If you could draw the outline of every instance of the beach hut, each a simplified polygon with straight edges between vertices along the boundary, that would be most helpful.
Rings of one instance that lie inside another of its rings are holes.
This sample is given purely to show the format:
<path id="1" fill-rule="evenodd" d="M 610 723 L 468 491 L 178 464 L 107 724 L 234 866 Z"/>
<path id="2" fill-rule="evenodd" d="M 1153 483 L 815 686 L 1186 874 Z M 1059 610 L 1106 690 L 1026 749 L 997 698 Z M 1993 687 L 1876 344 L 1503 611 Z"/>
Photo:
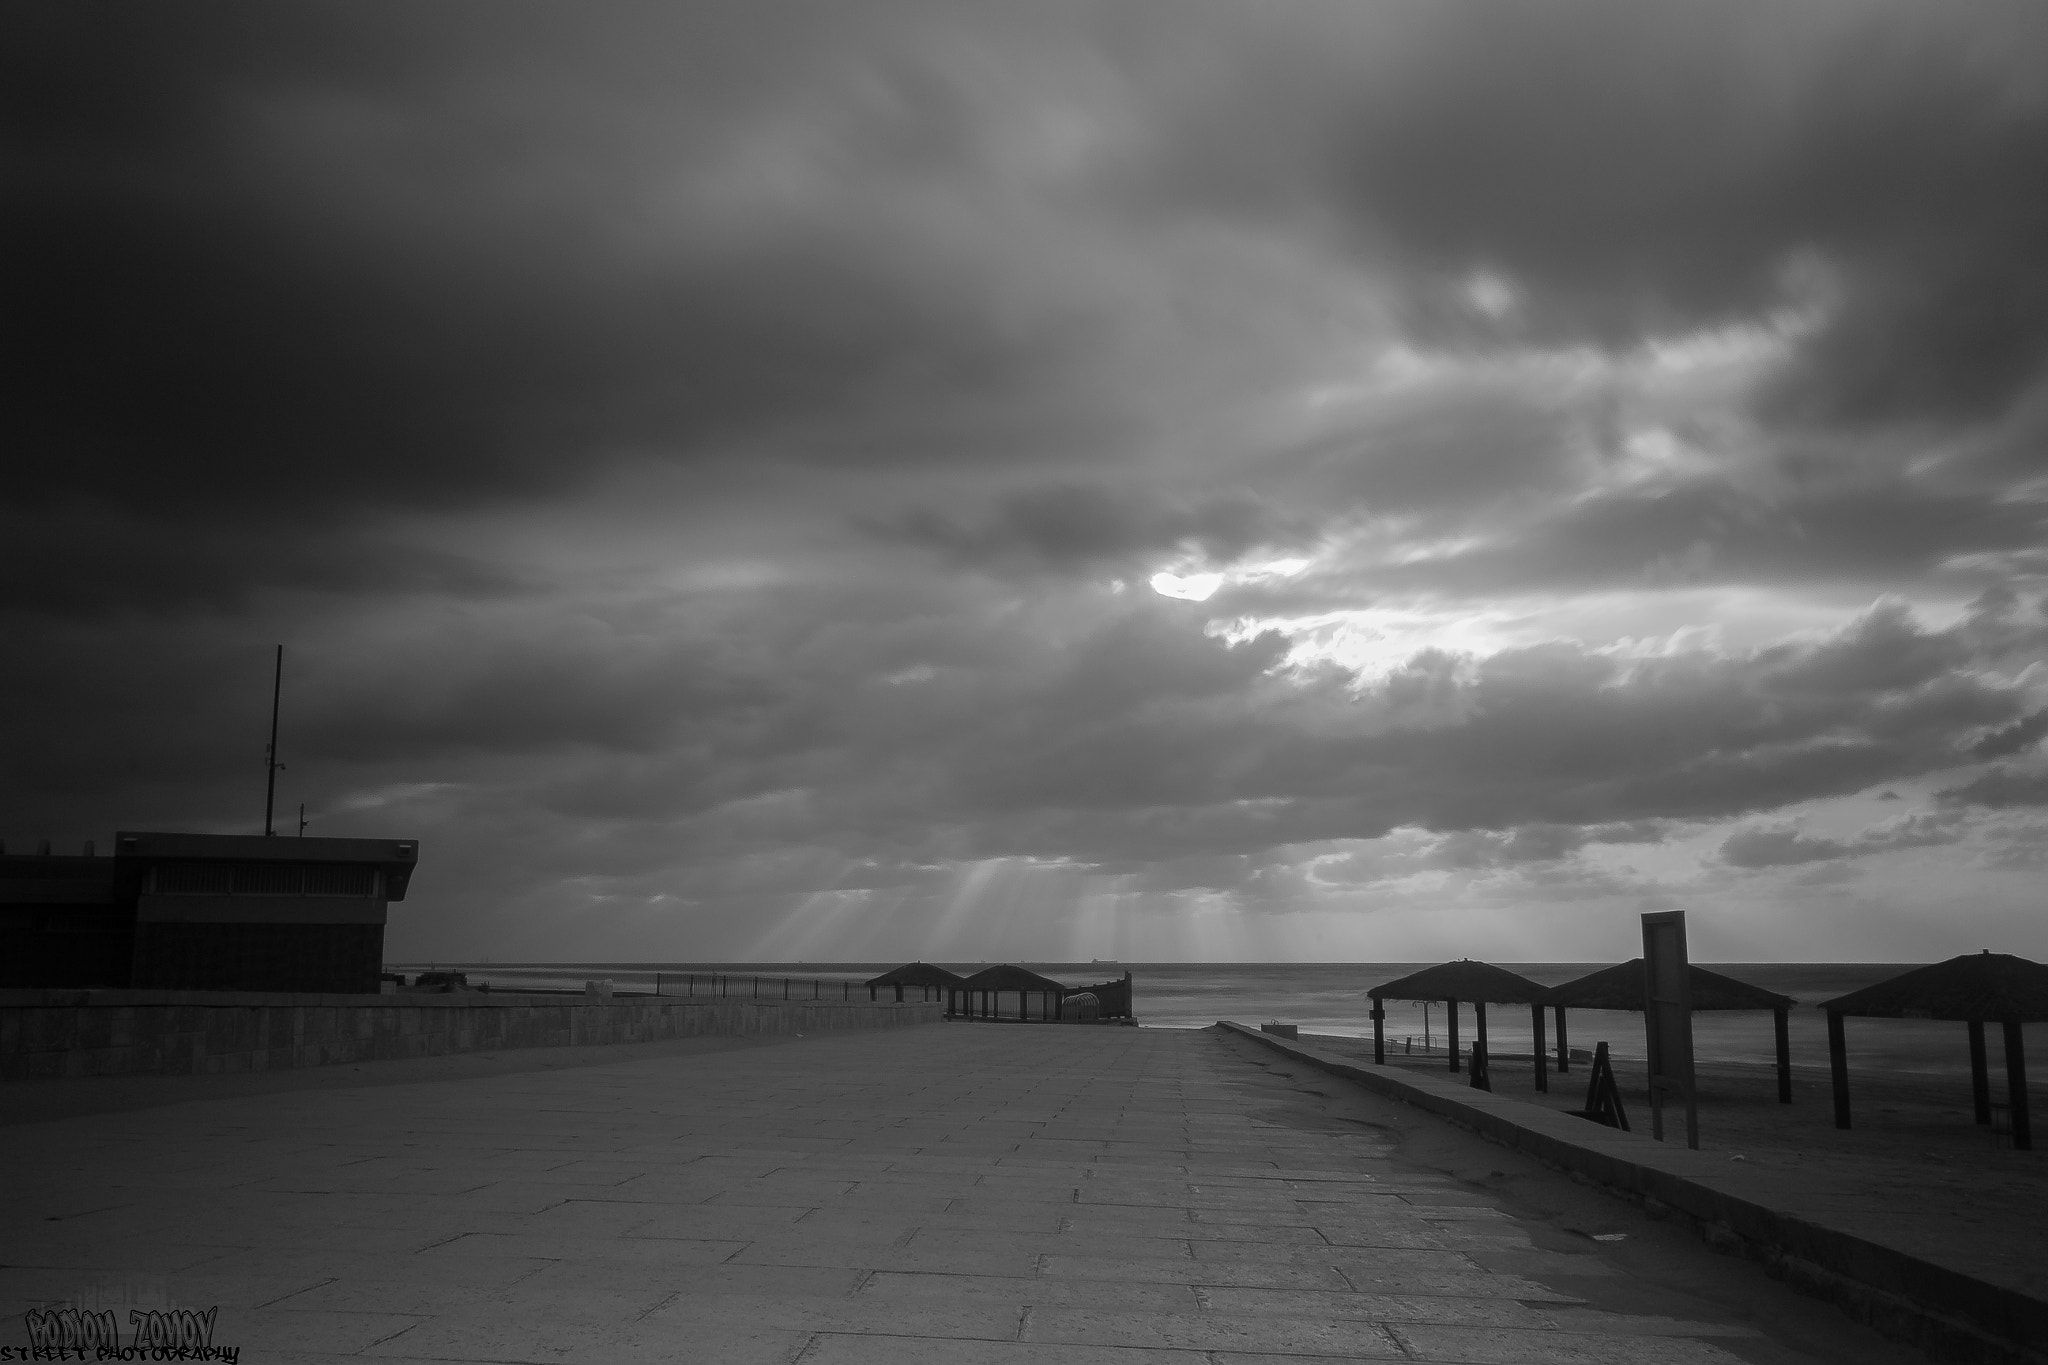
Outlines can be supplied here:
<path id="1" fill-rule="evenodd" d="M 878 1000 L 882 990 L 892 990 L 895 1002 L 904 1002 L 906 988 L 917 988 L 921 1000 L 931 1000 L 934 996 L 960 984 L 963 979 L 960 975 L 938 966 L 918 961 L 903 965 L 867 981 L 871 1001 Z"/>
<path id="2" fill-rule="evenodd" d="M 1836 1128 L 1851 1127 L 1843 1018 L 1848 1016 L 1953 1020 L 1966 1022 L 1970 1055 L 1975 1121 L 1987 1125 L 1992 1119 L 1984 1031 L 1986 1022 L 2002 1026 L 2012 1143 L 2017 1150 L 2031 1150 L 2031 1128 L 2024 1056 L 2023 1024 L 2048 1020 L 2048 967 L 2020 957 L 1983 951 L 1913 970 L 1821 1004 L 1827 1014 Z"/>
<path id="3" fill-rule="evenodd" d="M 1018 1020 L 1031 1018 L 1032 997 L 1037 996 L 1038 1019 L 1056 1019 L 1062 1016 L 1061 1003 L 1068 989 L 1061 983 L 1021 967 L 1005 964 L 987 968 L 968 977 L 949 992 L 949 1014 L 957 1013 L 976 1018 L 1003 1019 L 1004 997 L 1013 991 L 1017 996 Z M 959 1000 L 959 1009 L 950 1008 L 956 994 Z"/>
<path id="4" fill-rule="evenodd" d="M 1457 1005 L 1461 999 L 1474 1005 L 1476 1033 L 1471 1080 L 1474 1087 L 1488 1089 L 1485 1004 L 1530 1004 L 1534 1037 L 1535 1089 L 1548 1091 L 1542 1008 L 1550 996 L 1547 988 L 1515 973 L 1487 963 L 1466 959 L 1432 967 L 1371 989 L 1375 1063 L 1384 1065 L 1384 999 L 1438 1001 L 1446 1002 L 1449 1030 L 1449 1071 L 1460 1070 Z"/>
<path id="5" fill-rule="evenodd" d="M 1689 986 L 1692 1011 L 1767 1010 L 1773 1011 L 1779 1102 L 1791 1104 L 1789 1012 L 1796 1000 L 1696 966 L 1689 966 Z M 1644 960 L 1638 958 L 1588 974 L 1552 989 L 1559 1071 L 1568 1071 L 1567 1008 L 1576 1008 L 1643 1012 L 1645 1005 Z"/>

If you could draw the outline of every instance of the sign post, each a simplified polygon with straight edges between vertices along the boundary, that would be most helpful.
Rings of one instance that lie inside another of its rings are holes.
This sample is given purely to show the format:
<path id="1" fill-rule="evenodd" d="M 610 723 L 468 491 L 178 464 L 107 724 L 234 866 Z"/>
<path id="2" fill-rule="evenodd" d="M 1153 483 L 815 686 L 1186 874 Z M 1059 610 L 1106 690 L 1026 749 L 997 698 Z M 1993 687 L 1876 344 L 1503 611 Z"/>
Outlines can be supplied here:
<path id="1" fill-rule="evenodd" d="M 1698 1149 L 1697 1108 L 1691 1024 L 1690 978 L 1684 912 L 1674 911 L 1642 915 L 1645 1009 L 1652 1136 L 1663 1140 L 1663 1109 L 1667 1096 L 1677 1096 L 1684 1101 L 1688 1148 Z"/>

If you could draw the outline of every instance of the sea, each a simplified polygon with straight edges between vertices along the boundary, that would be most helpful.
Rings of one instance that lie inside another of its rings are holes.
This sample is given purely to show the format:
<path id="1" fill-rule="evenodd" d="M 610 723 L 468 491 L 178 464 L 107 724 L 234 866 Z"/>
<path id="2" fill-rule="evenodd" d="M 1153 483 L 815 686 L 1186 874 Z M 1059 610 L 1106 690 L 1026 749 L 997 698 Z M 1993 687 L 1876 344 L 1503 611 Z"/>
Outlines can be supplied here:
<path id="1" fill-rule="evenodd" d="M 1134 1010 L 1141 1027 L 1191 1029 L 1229 1020 L 1253 1026 L 1271 1022 L 1296 1024 L 1302 1034 L 1371 1037 L 1368 990 L 1434 963 L 1215 963 L 1094 961 L 1019 964 L 1075 987 L 1133 976 Z M 893 962 L 697 963 L 683 962 L 498 963 L 445 962 L 390 965 L 408 974 L 432 968 L 462 970 L 472 986 L 488 981 L 494 990 L 580 990 L 588 980 L 609 980 L 622 992 L 680 991 L 694 977 L 700 990 L 713 974 L 733 978 L 735 992 L 762 978 L 764 995 L 776 996 L 782 980 L 819 985 L 792 987 L 796 999 L 815 991 L 825 998 L 901 964 Z M 1794 1066 L 1822 1068 L 1828 1064 L 1825 1019 L 1817 1004 L 1912 969 L 1915 963 L 1699 963 L 1716 972 L 1796 999 L 1789 1030 Z M 1964 1025 L 1942 1020 L 1846 1019 L 1849 1048 L 1857 1065 L 1941 1075 L 1968 1070 Z M 1721 1011 L 1694 1015 L 1694 1051 L 1700 1062 L 1770 1063 L 1776 1054 L 1769 1011 Z M 1603 1040 L 1618 1059 L 1645 1056 L 1644 1016 L 1634 1012 L 1575 1010 L 1568 1013 L 1568 1046 L 1589 1051 Z M 1391 1048 L 1442 1048 L 1445 1042 L 1444 1006 L 1388 1001 L 1386 1033 Z M 1497 1004 L 1487 1010 L 1489 1046 L 1494 1055 L 1528 1054 L 1533 1044 L 1529 1007 Z M 1610 963 L 1496 963 L 1545 985 L 1563 984 Z M 2028 1026 L 2026 1042 L 2037 1050 L 2048 1044 L 2048 1026 Z M 1460 1004 L 1461 1044 L 1472 1038 L 1472 1006 Z M 947 961 L 944 965 L 965 975 L 991 964 Z M 1994 1067 L 2002 1056 L 1997 1028 L 1987 1029 Z"/>

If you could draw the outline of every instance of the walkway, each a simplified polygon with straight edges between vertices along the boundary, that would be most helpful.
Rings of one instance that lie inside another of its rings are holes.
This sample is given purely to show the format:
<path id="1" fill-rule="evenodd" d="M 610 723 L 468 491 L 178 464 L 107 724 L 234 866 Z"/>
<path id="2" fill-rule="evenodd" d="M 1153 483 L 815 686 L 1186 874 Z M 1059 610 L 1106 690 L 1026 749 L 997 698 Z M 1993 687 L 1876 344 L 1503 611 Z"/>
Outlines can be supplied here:
<path id="1" fill-rule="evenodd" d="M 0 1346 L 27 1345 L 23 1313 L 53 1305 L 114 1310 L 127 1345 L 130 1310 L 219 1307 L 211 1339 L 253 1363 L 335 1359 L 962 1365 L 1232 1365 L 1310 1358 L 1681 1365 L 1809 1359 L 1739 1323 L 1658 1315 L 1609 1311 L 1629 1272 L 1626 1255 L 1598 1242 L 1551 1251 L 1485 1195 L 1392 1157 L 1389 1137 L 1345 1113 L 1386 1101 L 1318 1095 L 1330 1079 L 1292 1079 L 1252 1060 L 1256 1047 L 1206 1031 L 950 1024 L 422 1083 L 286 1090 L 0 1128 Z"/>

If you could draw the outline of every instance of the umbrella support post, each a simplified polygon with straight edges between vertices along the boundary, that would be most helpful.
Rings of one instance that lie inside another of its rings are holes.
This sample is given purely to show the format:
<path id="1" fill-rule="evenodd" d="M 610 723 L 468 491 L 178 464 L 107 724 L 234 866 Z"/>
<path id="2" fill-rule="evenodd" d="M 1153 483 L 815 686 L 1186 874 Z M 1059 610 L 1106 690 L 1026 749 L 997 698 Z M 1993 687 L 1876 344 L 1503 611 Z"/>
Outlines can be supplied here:
<path id="1" fill-rule="evenodd" d="M 1789 1033 L 1789 1009 L 1782 1006 L 1773 1010 L 1779 1104 L 1791 1104 L 1792 1098 Z"/>
<path id="2" fill-rule="evenodd" d="M 1991 1117 L 1988 1066 L 1984 1026 L 1981 1020 L 1969 1020 L 1967 1026 L 1971 1069 L 1974 1121 L 1979 1125 L 1990 1125 Z"/>
<path id="3" fill-rule="evenodd" d="M 1535 1090 L 1548 1093 L 1548 1079 L 1546 1059 L 1544 1008 L 1541 1003 L 1531 1004 Z"/>
<path id="4" fill-rule="evenodd" d="M 2023 1023 L 2009 1019 L 2003 1022 L 2004 1045 L 2013 1150 L 2031 1151 L 2031 1126 L 2023 1044 Z"/>
<path id="5" fill-rule="evenodd" d="M 1851 1127 L 1845 1034 L 1843 1015 L 1832 1010 L 1827 1013 L 1828 1037 L 1836 1128 L 1846 1130 Z"/>

